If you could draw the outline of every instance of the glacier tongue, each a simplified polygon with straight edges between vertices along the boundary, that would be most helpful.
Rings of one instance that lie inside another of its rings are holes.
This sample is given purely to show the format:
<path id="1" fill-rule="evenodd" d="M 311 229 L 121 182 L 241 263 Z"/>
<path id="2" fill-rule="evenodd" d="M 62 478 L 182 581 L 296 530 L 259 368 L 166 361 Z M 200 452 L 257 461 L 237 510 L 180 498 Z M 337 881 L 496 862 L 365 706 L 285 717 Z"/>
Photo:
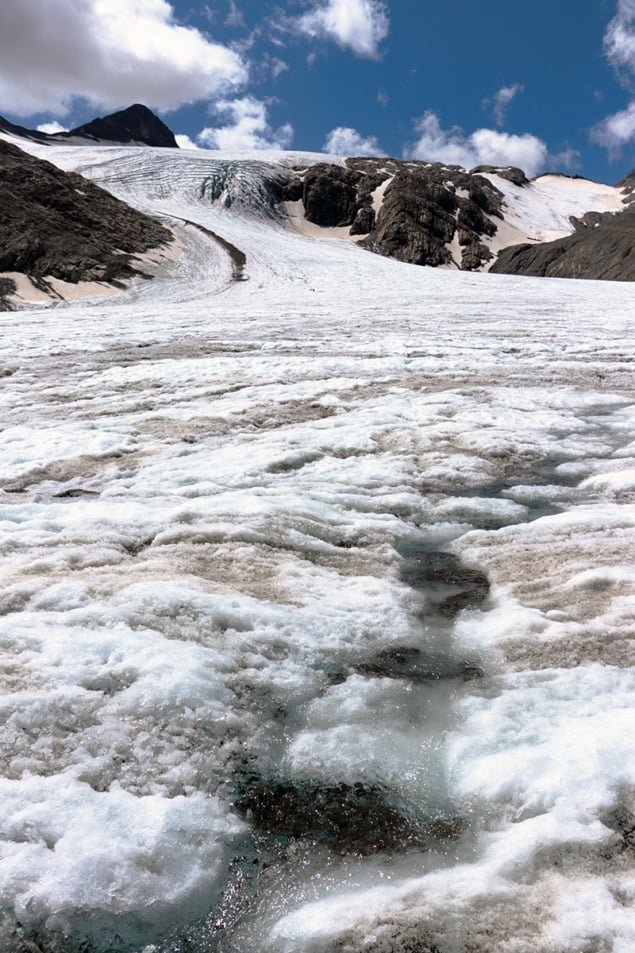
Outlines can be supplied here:
<path id="1" fill-rule="evenodd" d="M 108 300 L 2 317 L 1 631 L 3 660 L 0 891 L 3 951 L 189 951 L 305 953 L 320 951 L 527 953 L 627 952 L 635 941 L 626 908 L 633 891 L 633 675 L 635 410 L 633 403 L 633 301 L 627 286 L 461 274 L 413 268 L 363 252 L 347 242 L 311 240 L 205 194 L 214 159 L 137 150 L 64 147 L 54 155 L 179 229 L 186 250 L 167 275 Z M 246 254 L 245 281 L 233 282 L 227 252 L 207 232 L 214 232 Z"/>

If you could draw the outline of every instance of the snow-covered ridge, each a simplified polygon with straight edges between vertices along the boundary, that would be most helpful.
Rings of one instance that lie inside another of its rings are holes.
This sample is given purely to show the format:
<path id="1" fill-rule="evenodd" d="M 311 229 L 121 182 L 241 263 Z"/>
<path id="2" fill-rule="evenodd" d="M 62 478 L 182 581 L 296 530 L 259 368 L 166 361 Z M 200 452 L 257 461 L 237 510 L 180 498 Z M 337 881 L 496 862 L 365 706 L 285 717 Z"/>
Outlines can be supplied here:
<path id="1" fill-rule="evenodd" d="M 502 240 L 507 244 L 548 241 L 573 233 L 574 229 L 571 218 L 580 218 L 587 212 L 617 212 L 625 209 L 626 198 L 621 187 L 601 184 L 583 178 L 549 174 L 540 176 L 530 181 L 527 186 L 521 187 L 497 175 L 485 175 L 505 194 L 505 225 L 509 230 L 499 237 L 497 245 L 503 248 Z M 514 241 L 507 240 L 512 236 L 513 229 Z"/>

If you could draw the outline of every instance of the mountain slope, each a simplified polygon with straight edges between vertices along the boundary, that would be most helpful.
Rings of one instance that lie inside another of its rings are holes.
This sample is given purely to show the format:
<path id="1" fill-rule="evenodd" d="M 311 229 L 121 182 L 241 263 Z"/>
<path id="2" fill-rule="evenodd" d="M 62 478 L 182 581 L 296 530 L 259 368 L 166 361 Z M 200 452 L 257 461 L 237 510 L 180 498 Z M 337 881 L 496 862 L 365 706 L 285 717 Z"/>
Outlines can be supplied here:
<path id="1" fill-rule="evenodd" d="M 469 172 L 459 167 L 426 162 L 360 158 L 346 160 L 344 169 L 324 162 L 300 171 L 297 181 L 290 183 L 287 191 L 297 202 L 289 211 L 318 226 L 342 228 L 341 237 L 351 237 L 363 247 L 389 257 L 415 264 L 453 267 L 462 270 L 489 270 L 502 248 L 522 242 L 541 242 L 570 235 L 576 226 L 575 216 L 591 210 L 616 212 L 624 208 L 624 195 L 619 188 L 564 176 L 546 175 L 530 182 L 519 168 L 480 167 Z"/>
<path id="2" fill-rule="evenodd" d="M 65 172 L 48 162 L 29 155 L 10 143 L 0 140 L 0 272 L 21 273 L 46 286 L 46 279 L 54 278 L 73 283 L 84 281 L 119 282 L 140 272 L 131 257 L 172 241 L 173 235 L 160 224 L 128 206 L 78 174 Z"/>
<path id="3" fill-rule="evenodd" d="M 617 214 L 589 214 L 578 223 L 576 232 L 572 236 L 545 243 L 516 245 L 503 249 L 490 271 L 498 273 L 536 276 L 631 281 L 635 281 L 635 208 L 631 208 Z"/>
<path id="4" fill-rule="evenodd" d="M 383 158 L 348 158 L 300 153 L 260 152 L 224 155 L 213 152 L 166 149 L 175 137 L 146 107 L 138 105 L 56 136 L 15 139 L 20 127 L 6 128 L 5 133 L 35 155 L 45 156 L 65 168 L 84 170 L 125 201 L 132 201 L 142 208 L 150 210 L 162 189 L 175 209 L 183 198 L 198 208 L 201 200 L 223 213 L 222 223 L 204 224 L 239 248 L 241 242 L 251 243 L 244 229 L 253 231 L 255 218 L 287 229 L 299 237 L 345 240 L 355 247 L 407 263 L 471 271 L 499 271 L 581 277 L 630 279 L 631 216 L 624 216 L 630 196 L 629 179 L 613 187 L 574 177 L 547 174 L 529 182 L 521 169 L 483 166 L 467 171 L 457 166 Z M 112 146 L 116 138 L 159 145 L 142 158 L 137 149 L 114 152 L 104 145 L 104 137 Z M 592 229 L 586 227 L 589 212 L 597 213 Z M 116 165 L 111 176 L 108 163 L 115 158 Z"/>

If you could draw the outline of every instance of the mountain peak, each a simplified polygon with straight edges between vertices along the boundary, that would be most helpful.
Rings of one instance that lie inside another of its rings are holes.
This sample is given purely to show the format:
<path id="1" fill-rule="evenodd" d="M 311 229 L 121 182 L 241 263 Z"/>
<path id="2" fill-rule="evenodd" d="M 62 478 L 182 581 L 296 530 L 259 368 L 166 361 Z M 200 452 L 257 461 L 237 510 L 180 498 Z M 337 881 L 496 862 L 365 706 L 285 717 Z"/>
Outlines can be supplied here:
<path id="1" fill-rule="evenodd" d="M 135 142 L 151 146 L 179 148 L 172 132 L 153 111 L 141 103 L 136 103 L 125 109 L 94 120 L 73 129 L 66 135 L 70 137 L 85 137 L 124 143 Z"/>

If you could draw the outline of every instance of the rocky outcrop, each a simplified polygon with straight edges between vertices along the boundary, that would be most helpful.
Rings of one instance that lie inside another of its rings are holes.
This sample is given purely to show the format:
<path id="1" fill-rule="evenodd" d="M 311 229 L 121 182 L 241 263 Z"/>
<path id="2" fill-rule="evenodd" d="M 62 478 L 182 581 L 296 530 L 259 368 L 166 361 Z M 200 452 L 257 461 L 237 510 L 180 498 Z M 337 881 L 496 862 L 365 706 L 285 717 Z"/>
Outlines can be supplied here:
<path id="1" fill-rule="evenodd" d="M 172 233 L 154 220 L 133 209 L 76 173 L 67 173 L 47 162 L 28 155 L 14 145 L 0 140 L 0 272 L 20 272 L 39 282 L 49 275 L 69 282 L 96 281 L 116 283 L 139 273 L 131 257 L 172 241 Z"/>
<path id="2" fill-rule="evenodd" d="M 331 227 L 352 226 L 358 210 L 357 197 L 357 185 L 361 175 L 350 169 L 325 163 L 320 163 L 309 168 L 304 177 L 302 198 L 306 217 L 309 221 L 322 227 Z"/>
<path id="3" fill-rule="evenodd" d="M 608 213 L 589 213 L 575 223 L 577 229 L 573 235 L 546 243 L 514 245 L 503 249 L 490 270 L 495 273 L 547 277 L 576 278 L 607 280 L 635 281 L 635 205 L 631 204 L 625 211 L 614 214 Z"/>
<path id="4" fill-rule="evenodd" d="M 281 201 L 302 199 L 306 219 L 322 227 L 346 227 L 362 248 L 408 263 L 433 266 L 453 266 L 463 270 L 489 270 L 500 273 L 621 280 L 635 280 L 635 170 L 620 183 L 626 208 L 619 213 L 589 212 L 579 219 L 570 218 L 575 233 L 547 243 L 513 245 L 503 249 L 491 266 L 495 253 L 489 248 L 508 207 L 504 193 L 493 183 L 504 178 L 522 190 L 532 185 L 520 168 L 482 165 L 468 172 L 459 167 L 419 161 L 359 157 L 345 160 L 344 167 L 322 163 L 301 170 L 283 187 Z"/>
<path id="5" fill-rule="evenodd" d="M 635 169 L 617 184 L 622 190 L 625 203 L 630 204 L 635 202 Z"/>
<path id="6" fill-rule="evenodd" d="M 285 189 L 288 194 L 298 194 L 301 180 L 305 218 L 322 227 L 350 227 L 351 236 L 360 236 L 359 245 L 380 254 L 410 263 L 435 266 L 453 263 L 464 270 L 481 268 L 492 256 L 482 240 L 483 236 L 493 236 L 497 229 L 494 219 L 501 218 L 502 194 L 484 176 L 436 163 L 367 158 L 347 159 L 344 167 L 321 163 L 307 169 L 302 177 L 291 182 Z M 519 170 L 503 170 L 518 178 L 523 175 Z M 377 191 L 383 187 L 383 196 L 377 201 Z"/>
<path id="7" fill-rule="evenodd" d="M 174 134 L 149 108 L 141 104 L 134 104 L 126 109 L 91 121 L 77 127 L 66 133 L 59 134 L 61 137 L 72 138 L 76 137 L 124 143 L 141 143 L 148 146 L 178 148 Z"/>
<path id="8" fill-rule="evenodd" d="M 12 279 L 4 276 L 0 276 L 0 311 L 14 310 L 11 301 L 12 296 L 16 293 L 17 287 L 15 281 Z"/>

